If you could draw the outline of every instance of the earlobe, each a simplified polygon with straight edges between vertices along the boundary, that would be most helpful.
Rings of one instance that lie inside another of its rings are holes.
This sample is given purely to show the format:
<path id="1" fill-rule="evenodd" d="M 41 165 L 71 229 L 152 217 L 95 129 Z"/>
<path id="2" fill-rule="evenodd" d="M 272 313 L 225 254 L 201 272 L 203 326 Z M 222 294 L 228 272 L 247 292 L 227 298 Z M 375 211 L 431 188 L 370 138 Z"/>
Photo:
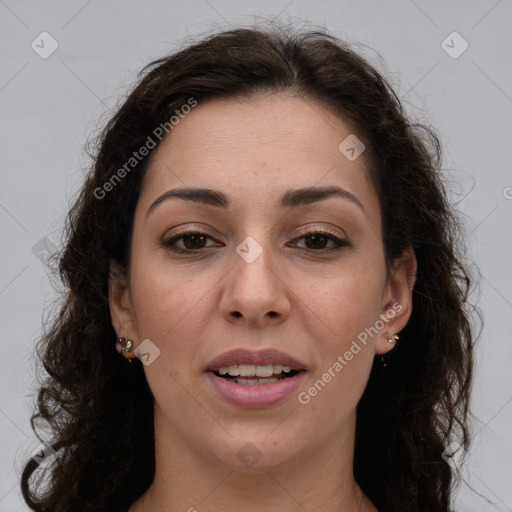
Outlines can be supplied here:
<path id="1" fill-rule="evenodd" d="M 414 285 L 416 280 L 417 262 L 414 252 L 412 248 L 407 248 L 395 262 L 391 271 L 384 296 L 385 298 L 381 318 L 385 318 L 386 324 L 384 328 L 380 333 L 376 343 L 375 352 L 378 354 L 384 354 L 393 349 L 395 345 L 392 341 L 397 339 L 394 337 L 403 329 L 409 320 L 412 312 L 412 301 Z"/>
<path id="2" fill-rule="evenodd" d="M 134 322 L 129 283 L 126 274 L 115 262 L 111 262 L 109 276 L 109 306 L 112 324 L 119 338 L 127 335 L 127 329 L 133 330 L 132 325 Z M 131 335 L 136 334 L 133 332 Z"/>

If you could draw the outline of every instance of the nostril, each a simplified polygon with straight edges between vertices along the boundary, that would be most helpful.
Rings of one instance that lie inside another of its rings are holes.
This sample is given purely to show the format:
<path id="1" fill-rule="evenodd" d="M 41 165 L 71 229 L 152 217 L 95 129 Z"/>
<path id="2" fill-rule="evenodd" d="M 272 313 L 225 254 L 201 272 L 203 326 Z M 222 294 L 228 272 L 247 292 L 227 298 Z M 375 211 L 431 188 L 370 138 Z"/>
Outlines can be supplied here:
<path id="1" fill-rule="evenodd" d="M 232 313 L 234 314 L 233 315 L 238 318 L 238 317 L 242 316 L 240 312 L 236 311 Z"/>

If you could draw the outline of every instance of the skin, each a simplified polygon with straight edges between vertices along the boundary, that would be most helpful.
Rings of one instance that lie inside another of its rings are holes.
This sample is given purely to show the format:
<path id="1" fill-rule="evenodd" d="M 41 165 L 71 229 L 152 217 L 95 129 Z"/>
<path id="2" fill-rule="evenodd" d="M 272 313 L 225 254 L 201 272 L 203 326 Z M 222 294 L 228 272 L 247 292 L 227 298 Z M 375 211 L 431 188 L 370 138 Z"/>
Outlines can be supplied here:
<path id="1" fill-rule="evenodd" d="M 130 267 L 126 277 L 113 266 L 110 285 L 111 316 L 117 335 L 132 339 L 136 347 L 147 338 L 160 349 L 160 355 L 144 369 L 155 400 L 156 474 L 148 491 L 130 508 L 130 512 L 245 510 L 263 512 L 308 510 L 377 511 L 355 482 L 352 472 L 356 406 L 366 386 L 374 356 L 393 349 L 389 336 L 400 331 L 408 322 L 417 261 L 410 250 L 387 273 L 382 242 L 380 203 L 368 176 L 364 154 L 350 162 L 337 147 L 352 131 L 349 125 L 333 115 L 320 103 L 280 94 L 261 94 L 242 99 L 214 100 L 198 104 L 165 138 L 151 160 L 135 213 Z M 276 348 L 306 363 L 306 379 L 289 399 L 272 407 L 253 409 L 239 408 L 220 399 L 207 379 L 203 368 L 215 357 L 238 346 L 253 349 Z M 307 405 L 298 402 L 297 393 L 308 390 L 366 328 L 374 325 L 381 315 L 392 309 L 393 303 L 401 308 L 385 325 Z M 347 198 L 333 197 L 301 207 L 281 208 L 277 200 L 290 189 L 336 185 L 355 195 L 362 207 Z M 225 192 L 233 203 L 226 209 L 178 199 L 166 199 L 147 214 L 152 203 L 167 190 L 179 187 L 204 187 Z M 197 248 L 193 255 L 175 254 L 161 242 L 184 227 L 198 229 L 210 237 L 204 242 L 188 239 L 176 241 L 179 248 Z M 337 245 L 334 241 L 313 242 L 303 232 L 326 228 L 349 245 L 329 254 L 320 253 Z M 238 255 L 235 248 L 249 235 L 262 247 L 262 254 L 250 264 Z M 247 467 L 236 455 L 250 441 L 261 457 L 253 467 Z"/>

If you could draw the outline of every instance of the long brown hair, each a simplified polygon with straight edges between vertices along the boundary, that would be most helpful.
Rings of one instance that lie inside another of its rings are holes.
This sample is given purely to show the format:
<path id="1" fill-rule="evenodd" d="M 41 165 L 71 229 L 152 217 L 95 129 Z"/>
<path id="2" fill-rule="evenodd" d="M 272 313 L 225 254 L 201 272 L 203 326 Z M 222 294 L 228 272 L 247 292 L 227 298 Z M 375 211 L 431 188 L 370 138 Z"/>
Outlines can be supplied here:
<path id="1" fill-rule="evenodd" d="M 468 404 L 472 374 L 474 340 L 468 298 L 470 279 L 463 255 L 459 223 L 442 185 L 440 140 L 432 129 L 409 121 L 399 100 L 381 74 L 346 43 L 320 30 L 303 32 L 287 27 L 260 27 L 234 29 L 211 35 L 147 66 L 131 93 L 102 131 L 93 166 L 67 219 L 67 243 L 58 263 L 65 290 L 61 309 L 40 340 L 39 355 L 47 374 L 38 395 L 31 426 L 39 437 L 35 423 L 44 422 L 53 435 L 49 442 L 58 454 L 45 468 L 31 458 L 25 465 L 21 484 L 23 495 L 31 509 L 39 512 L 124 511 L 149 487 L 154 476 L 153 400 L 141 364 L 128 365 L 114 350 L 115 337 L 108 308 L 108 279 L 111 260 L 127 269 L 134 212 L 147 164 L 155 148 L 115 181 L 111 180 L 146 142 L 156 130 L 193 97 L 199 103 L 214 98 L 227 98 L 260 92 L 286 92 L 319 101 L 349 124 L 366 146 L 369 175 L 380 199 L 384 248 L 388 267 L 410 246 L 414 249 L 418 263 L 412 315 L 384 369 L 376 356 L 366 391 L 358 404 L 354 469 L 355 480 L 380 511 L 448 512 L 455 473 L 443 456 L 452 439 L 468 449 Z M 110 181 L 114 185 L 106 192 L 104 185 Z"/>

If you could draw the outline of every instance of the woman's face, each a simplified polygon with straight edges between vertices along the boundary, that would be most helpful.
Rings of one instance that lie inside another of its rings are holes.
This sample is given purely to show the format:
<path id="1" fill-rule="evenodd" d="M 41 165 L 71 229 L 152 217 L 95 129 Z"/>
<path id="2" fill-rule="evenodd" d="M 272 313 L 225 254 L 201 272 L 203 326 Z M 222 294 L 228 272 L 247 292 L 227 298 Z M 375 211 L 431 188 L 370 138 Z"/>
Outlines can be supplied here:
<path id="1" fill-rule="evenodd" d="M 111 300 L 112 319 L 118 335 L 132 338 L 139 350 L 155 401 L 156 435 L 179 444 L 183 451 L 234 467 L 248 465 L 248 457 L 263 468 L 340 447 L 354 427 L 355 409 L 365 387 L 375 354 L 382 354 L 394 347 L 387 338 L 402 329 L 409 318 L 414 256 L 405 259 L 387 278 L 378 198 L 368 178 L 364 152 L 360 155 L 341 144 L 352 132 L 350 126 L 331 114 L 319 103 L 280 95 L 258 95 L 244 100 L 216 100 L 196 105 L 161 143 L 150 164 L 136 209 L 128 281 L 116 276 L 112 281 Z M 188 192 L 188 198 L 169 194 L 178 190 Z M 201 232 L 183 237 L 183 231 Z"/>

